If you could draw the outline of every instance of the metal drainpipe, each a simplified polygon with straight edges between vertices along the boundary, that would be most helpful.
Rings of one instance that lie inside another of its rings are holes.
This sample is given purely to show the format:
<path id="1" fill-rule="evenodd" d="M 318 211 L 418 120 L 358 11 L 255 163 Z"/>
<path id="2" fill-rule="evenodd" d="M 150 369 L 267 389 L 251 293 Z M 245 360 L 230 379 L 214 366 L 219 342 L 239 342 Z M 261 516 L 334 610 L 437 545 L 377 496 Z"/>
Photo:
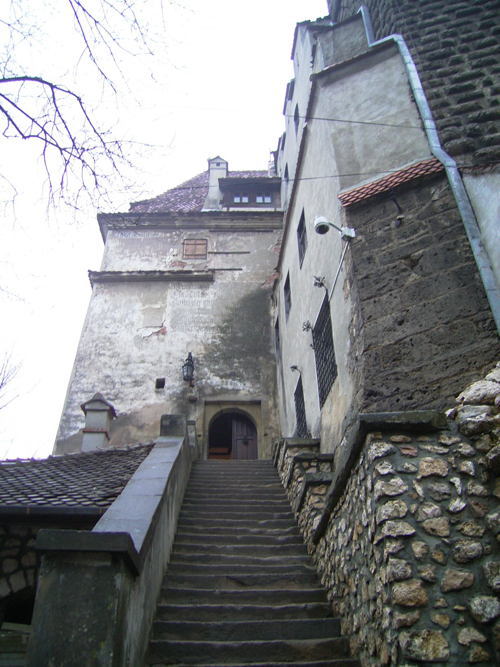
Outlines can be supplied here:
<path id="1" fill-rule="evenodd" d="M 375 41 L 372 23 L 368 8 L 363 4 L 358 11 L 362 17 L 369 46 L 375 46 L 392 41 L 396 43 L 406 68 L 410 84 L 424 127 L 432 153 L 443 165 L 469 240 L 472 250 L 498 330 L 500 330 L 500 291 L 487 254 L 482 243 L 480 230 L 472 207 L 455 160 L 445 152 L 441 145 L 435 123 L 416 67 L 410 52 L 402 35 L 393 34 L 379 40 Z"/>

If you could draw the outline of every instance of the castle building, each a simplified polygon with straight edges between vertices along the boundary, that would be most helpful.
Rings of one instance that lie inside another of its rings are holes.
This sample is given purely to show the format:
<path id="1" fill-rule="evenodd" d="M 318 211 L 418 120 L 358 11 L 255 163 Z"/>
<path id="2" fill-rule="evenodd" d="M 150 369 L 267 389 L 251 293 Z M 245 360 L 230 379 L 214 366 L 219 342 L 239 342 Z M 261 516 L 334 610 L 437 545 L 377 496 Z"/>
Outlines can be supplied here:
<path id="1" fill-rule="evenodd" d="M 267 171 L 232 171 L 220 155 L 208 160 L 208 170 L 155 198 L 131 204 L 129 212 L 97 216 L 105 245 L 102 269 L 88 273 L 93 288 L 52 459 L 42 463 L 21 462 L 0 468 L 4 547 L 10 565 L 2 570 L 3 609 L 20 615 L 39 575 L 29 665 L 57 654 L 62 665 L 73 650 L 102 665 L 142 664 L 155 607 L 170 560 L 179 513 L 194 460 L 231 459 L 216 485 L 220 498 L 210 497 L 212 461 L 192 478 L 208 511 L 232 514 L 225 482 L 245 464 L 257 480 L 271 457 L 353 657 L 363 665 L 498 663 L 499 622 L 498 499 L 500 379 L 498 333 L 500 313 L 498 118 L 498 63 L 494 53 L 499 16 L 495 1 L 369 0 L 364 4 L 328 0 L 328 16 L 296 25 L 292 49 L 294 78 L 287 86 L 284 103 L 285 128 Z M 231 598 L 242 579 L 216 576 L 217 596 Z M 334 659 L 332 644 L 324 643 L 294 662 Z M 217 538 L 208 531 L 199 552 L 183 555 L 191 567 Z M 236 474 L 246 512 L 259 501 Z M 244 646 L 245 661 L 263 661 Z M 233 551 L 242 538 L 236 523 Z M 35 537 L 41 564 L 32 555 Z M 246 549 L 254 548 L 255 526 Z M 295 625 L 284 629 L 287 643 Z M 159 664 L 153 651 L 147 664 Z"/>
<path id="2" fill-rule="evenodd" d="M 101 271 L 89 272 L 93 292 L 77 355 L 55 449 L 56 454 L 89 449 L 82 441 L 90 442 L 80 405 L 98 390 L 114 407 L 118 414 L 106 432 L 106 447 L 144 442 L 159 436 L 162 414 L 183 413 L 196 425 L 201 456 L 207 456 L 210 440 L 219 442 L 219 456 L 270 457 L 271 444 L 278 434 L 275 398 L 275 372 L 274 349 L 270 328 L 271 293 L 279 249 L 282 221 L 279 178 L 272 172 L 257 171 L 229 172 L 226 160 L 216 157 L 208 161 L 208 170 L 158 197 L 132 204 L 127 214 L 100 214 L 99 223 L 105 245 Z M 182 368 L 187 358 L 193 365 L 193 377 L 184 382 Z"/>

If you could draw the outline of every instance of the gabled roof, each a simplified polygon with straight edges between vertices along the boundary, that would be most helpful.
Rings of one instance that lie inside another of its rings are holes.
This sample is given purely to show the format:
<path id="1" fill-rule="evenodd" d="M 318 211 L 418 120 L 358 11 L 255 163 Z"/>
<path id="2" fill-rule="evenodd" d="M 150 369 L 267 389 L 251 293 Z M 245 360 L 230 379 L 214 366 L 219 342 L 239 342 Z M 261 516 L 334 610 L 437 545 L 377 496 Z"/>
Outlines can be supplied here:
<path id="1" fill-rule="evenodd" d="M 13 460 L 0 460 L 0 515 L 13 514 L 54 515 L 71 513 L 100 515 L 116 499 L 140 464 L 150 452 L 153 445 L 149 444 L 118 450 L 100 450 L 91 452 L 49 457 L 45 459 Z"/>
<path id="2" fill-rule="evenodd" d="M 431 175 L 444 169 L 443 165 L 435 158 L 430 158 L 412 164 L 402 169 L 390 173 L 383 177 L 370 182 L 342 192 L 337 196 L 344 207 L 363 201 L 378 194 L 389 191 L 403 184 L 414 180 L 421 177 Z"/>
<path id="3" fill-rule="evenodd" d="M 197 212 L 201 212 L 208 192 L 209 174 L 207 170 L 154 198 L 136 202 L 130 203 L 130 212 L 137 213 L 151 213 L 174 212 L 184 213 Z M 229 171 L 226 177 L 245 179 L 268 177 L 268 172 L 261 170 L 247 170 L 245 171 Z"/>

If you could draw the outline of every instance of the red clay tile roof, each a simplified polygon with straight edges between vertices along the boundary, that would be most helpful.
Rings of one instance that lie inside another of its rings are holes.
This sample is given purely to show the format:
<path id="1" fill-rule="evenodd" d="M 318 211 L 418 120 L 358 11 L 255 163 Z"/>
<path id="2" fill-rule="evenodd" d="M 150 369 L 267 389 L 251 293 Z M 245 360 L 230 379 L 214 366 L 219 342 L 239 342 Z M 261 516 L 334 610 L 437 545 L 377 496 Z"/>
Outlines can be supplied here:
<path id="1" fill-rule="evenodd" d="M 343 206 L 348 206 L 367 199 L 381 193 L 386 192 L 409 181 L 438 172 L 444 169 L 443 165 L 435 158 L 431 158 L 413 164 L 400 170 L 392 172 L 381 178 L 349 190 L 342 192 L 337 196 Z"/>
<path id="2" fill-rule="evenodd" d="M 154 198 L 136 202 L 130 203 L 130 212 L 154 213 L 167 212 L 182 212 L 186 213 L 195 212 L 200 212 L 203 207 L 205 199 L 208 193 L 208 170 L 207 170 Z M 244 171 L 232 171 L 228 172 L 227 177 L 232 178 L 240 178 L 244 179 L 260 177 L 268 177 L 268 171 L 250 170 Z"/>
<path id="3" fill-rule="evenodd" d="M 45 459 L 13 460 L 0 460 L 0 510 L 2 514 L 17 510 L 26 511 L 39 511 L 48 510 L 52 512 L 66 508 L 74 509 L 77 515 L 79 509 L 94 510 L 99 514 L 112 503 L 121 492 L 134 472 L 149 453 L 153 445 L 149 444 L 121 450 L 108 450 L 49 457 Z"/>

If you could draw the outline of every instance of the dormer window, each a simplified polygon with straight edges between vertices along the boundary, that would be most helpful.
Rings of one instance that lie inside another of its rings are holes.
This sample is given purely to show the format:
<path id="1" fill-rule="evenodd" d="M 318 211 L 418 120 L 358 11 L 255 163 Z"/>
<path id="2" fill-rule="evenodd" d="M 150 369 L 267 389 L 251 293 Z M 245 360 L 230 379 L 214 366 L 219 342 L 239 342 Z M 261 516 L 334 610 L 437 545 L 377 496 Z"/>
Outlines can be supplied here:
<path id="1" fill-rule="evenodd" d="M 248 195 L 238 194 L 233 196 L 233 202 L 236 203 L 241 203 L 245 204 L 249 203 L 249 199 Z"/>
<path id="2" fill-rule="evenodd" d="M 257 194 L 255 200 L 257 204 L 272 203 L 272 199 L 271 195 L 265 194 Z"/>

